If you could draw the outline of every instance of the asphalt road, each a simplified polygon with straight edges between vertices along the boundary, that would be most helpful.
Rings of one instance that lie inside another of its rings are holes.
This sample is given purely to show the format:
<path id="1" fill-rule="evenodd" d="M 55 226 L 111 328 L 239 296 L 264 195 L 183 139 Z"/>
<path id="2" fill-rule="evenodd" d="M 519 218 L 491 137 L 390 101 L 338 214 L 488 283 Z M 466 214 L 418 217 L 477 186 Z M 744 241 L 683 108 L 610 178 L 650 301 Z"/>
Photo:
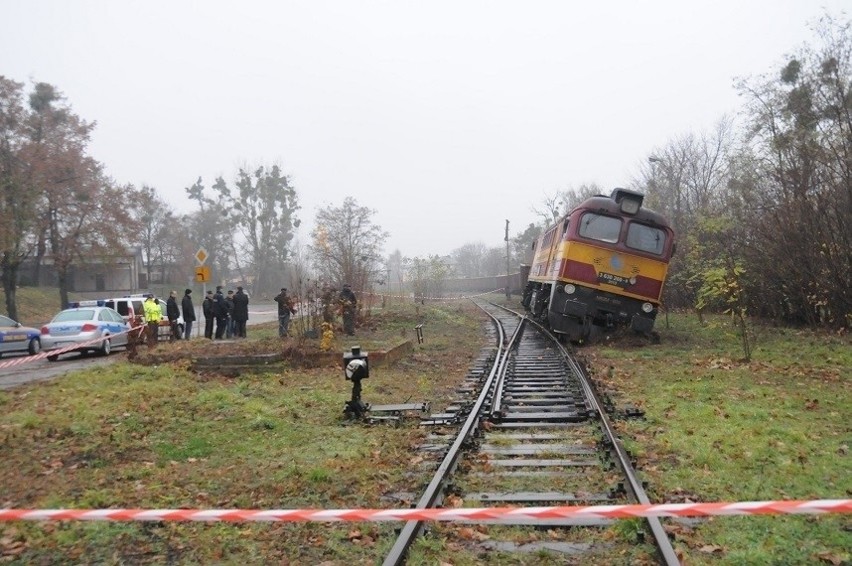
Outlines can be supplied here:
<path id="1" fill-rule="evenodd" d="M 50 362 L 45 359 L 27 361 L 8 368 L 0 368 L 0 390 L 9 389 L 26 383 L 49 380 L 83 368 L 108 365 L 123 355 L 123 351 L 119 350 L 108 357 L 85 355 L 76 352 L 63 355 L 55 362 Z M 250 304 L 248 326 L 277 320 L 277 305 L 273 302 L 262 302 L 257 304 Z M 198 329 L 203 333 L 204 319 L 200 312 L 197 312 L 197 320 L 194 324 L 192 335 L 194 340 L 198 335 Z M 16 358 L 15 354 L 5 354 L 0 362 Z M 196 307 L 196 311 L 200 311 L 200 307 Z"/>

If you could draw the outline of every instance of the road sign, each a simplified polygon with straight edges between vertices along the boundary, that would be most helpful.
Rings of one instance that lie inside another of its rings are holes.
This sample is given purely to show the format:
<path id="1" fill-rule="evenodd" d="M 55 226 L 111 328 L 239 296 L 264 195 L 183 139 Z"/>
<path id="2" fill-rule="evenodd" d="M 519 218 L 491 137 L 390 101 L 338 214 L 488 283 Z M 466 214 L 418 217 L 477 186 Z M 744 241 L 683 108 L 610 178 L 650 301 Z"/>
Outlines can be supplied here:
<path id="1" fill-rule="evenodd" d="M 198 262 L 198 265 L 204 265 L 209 255 L 204 247 L 200 247 L 196 253 L 195 257 Z"/>
<path id="2" fill-rule="evenodd" d="M 209 266 L 197 266 L 195 269 L 195 278 L 196 282 L 202 283 L 206 283 L 210 281 L 210 270 Z"/>

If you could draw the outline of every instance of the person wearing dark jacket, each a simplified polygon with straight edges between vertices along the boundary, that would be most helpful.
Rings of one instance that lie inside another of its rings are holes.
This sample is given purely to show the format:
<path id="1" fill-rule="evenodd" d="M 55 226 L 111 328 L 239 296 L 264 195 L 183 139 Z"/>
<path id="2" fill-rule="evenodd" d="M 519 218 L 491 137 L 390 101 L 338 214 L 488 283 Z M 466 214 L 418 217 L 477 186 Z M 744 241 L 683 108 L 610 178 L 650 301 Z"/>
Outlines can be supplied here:
<path id="1" fill-rule="evenodd" d="M 213 325 L 215 317 L 214 312 L 214 296 L 212 291 L 207 291 L 206 297 L 203 301 L 202 306 L 203 314 L 205 318 L 205 338 L 212 339 L 213 337 Z"/>
<path id="2" fill-rule="evenodd" d="M 216 324 L 215 339 L 223 339 L 225 334 L 227 323 L 228 325 L 228 306 L 221 286 L 217 286 L 213 299 L 213 314 L 216 320 Z"/>
<path id="3" fill-rule="evenodd" d="M 273 299 L 278 305 L 279 333 L 279 337 L 284 338 L 289 336 L 289 326 L 291 315 L 296 313 L 293 301 L 288 295 L 286 288 L 282 288 L 280 293 Z"/>
<path id="4" fill-rule="evenodd" d="M 226 297 L 225 302 L 227 309 L 226 336 L 227 339 L 231 339 L 234 335 L 235 326 L 235 322 L 233 317 L 234 307 L 233 298 L 234 294 L 234 290 L 229 290 Z"/>
<path id="5" fill-rule="evenodd" d="M 244 292 L 242 287 L 238 285 L 237 290 L 233 297 L 233 306 L 234 304 L 233 318 L 235 325 L 235 337 L 242 338 L 246 338 L 246 323 L 248 319 L 248 310 L 249 298 Z"/>
<path id="6" fill-rule="evenodd" d="M 339 301 L 341 306 L 344 328 L 344 332 L 351 337 L 354 333 L 357 305 L 357 299 L 349 284 L 344 284 L 339 296 Z"/>
<path id="7" fill-rule="evenodd" d="M 186 289 L 181 305 L 185 326 L 184 331 L 184 339 L 190 339 L 193 324 L 196 319 L 196 316 L 193 303 L 191 297 L 192 289 Z"/>
<path id="8" fill-rule="evenodd" d="M 166 314 L 170 324 L 170 341 L 179 340 L 181 337 L 179 333 L 178 322 L 180 315 L 180 311 L 176 299 L 176 291 L 172 289 L 166 304 Z"/>

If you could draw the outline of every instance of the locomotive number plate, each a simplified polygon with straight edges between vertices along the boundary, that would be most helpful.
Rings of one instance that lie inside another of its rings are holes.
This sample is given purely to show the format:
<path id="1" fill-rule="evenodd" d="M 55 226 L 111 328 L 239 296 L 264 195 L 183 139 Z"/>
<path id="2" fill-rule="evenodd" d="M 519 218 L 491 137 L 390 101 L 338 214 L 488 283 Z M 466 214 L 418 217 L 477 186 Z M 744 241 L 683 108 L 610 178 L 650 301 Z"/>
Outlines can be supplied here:
<path id="1" fill-rule="evenodd" d="M 625 277 L 603 272 L 598 273 L 598 280 L 600 283 L 604 283 L 620 287 L 621 288 L 625 288 L 630 285 L 629 279 Z"/>

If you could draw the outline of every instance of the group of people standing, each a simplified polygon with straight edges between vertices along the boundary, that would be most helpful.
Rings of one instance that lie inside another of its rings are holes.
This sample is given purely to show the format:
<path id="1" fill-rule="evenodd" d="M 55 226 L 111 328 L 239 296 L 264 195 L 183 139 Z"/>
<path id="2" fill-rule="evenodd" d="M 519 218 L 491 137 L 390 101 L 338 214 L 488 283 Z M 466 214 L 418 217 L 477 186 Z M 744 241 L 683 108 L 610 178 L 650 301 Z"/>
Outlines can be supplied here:
<path id="1" fill-rule="evenodd" d="M 357 306 L 357 299 L 349 284 L 345 284 L 336 299 L 336 303 L 340 308 L 343 320 L 343 330 L 348 335 L 354 335 Z M 289 327 L 291 316 L 296 313 L 295 302 L 288 294 L 286 288 L 281 288 L 281 292 L 273 299 L 278 305 L 279 337 L 289 337 Z M 326 285 L 320 298 L 322 305 L 324 322 L 333 324 L 335 305 L 334 295 L 335 289 Z"/>
<path id="2" fill-rule="evenodd" d="M 236 293 L 230 289 L 226 296 L 222 291 L 222 287 L 217 285 L 215 293 L 209 290 L 202 304 L 202 309 L 205 319 L 205 337 L 209 339 L 240 338 L 246 338 L 246 325 L 248 318 L 248 311 L 249 297 L 244 291 L 242 286 L 238 286 Z M 214 333 L 214 321 L 215 323 L 215 336 Z"/>
<path id="3" fill-rule="evenodd" d="M 236 292 L 229 290 L 226 296 L 222 291 L 222 286 L 217 286 L 215 291 L 208 291 L 202 303 L 202 310 L 205 320 L 204 336 L 209 339 L 238 338 L 246 338 L 249 298 L 242 286 L 238 286 Z M 166 304 L 166 313 L 171 329 L 171 340 L 190 339 L 194 323 L 197 319 L 193 302 L 191 297 L 192 289 L 185 289 L 179 309 L 177 301 L 177 292 L 172 290 Z M 348 335 L 354 335 L 357 302 L 356 295 L 346 283 L 337 298 L 342 314 L 344 332 Z M 273 300 L 278 304 L 279 336 L 283 338 L 289 336 L 289 327 L 291 316 L 296 313 L 296 303 L 284 287 Z M 156 344 L 161 314 L 159 305 L 153 295 L 149 295 L 144 304 L 144 316 L 149 330 L 149 343 Z M 334 289 L 329 287 L 323 297 L 325 322 L 331 322 L 328 318 L 333 319 L 331 304 Z M 181 336 L 178 320 L 182 312 L 185 327 Z"/>

